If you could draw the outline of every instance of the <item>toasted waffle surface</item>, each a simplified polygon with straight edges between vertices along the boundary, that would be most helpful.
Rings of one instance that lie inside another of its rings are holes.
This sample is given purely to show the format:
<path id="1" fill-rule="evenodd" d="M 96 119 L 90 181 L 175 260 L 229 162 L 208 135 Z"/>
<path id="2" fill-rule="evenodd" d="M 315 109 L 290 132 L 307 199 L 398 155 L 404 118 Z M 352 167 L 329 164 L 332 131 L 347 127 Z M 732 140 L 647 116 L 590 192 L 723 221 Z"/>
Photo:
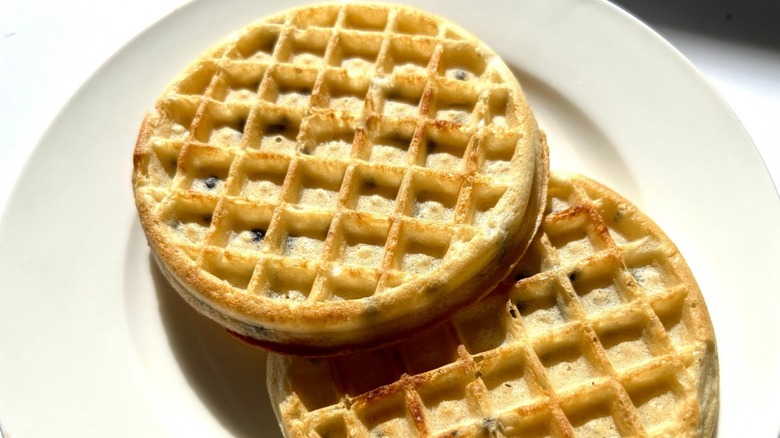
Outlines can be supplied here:
<path id="1" fill-rule="evenodd" d="M 718 364 L 713 330 L 700 290 L 676 247 L 653 222 L 622 197 L 596 182 L 578 175 L 552 175 L 546 215 L 539 233 L 510 278 L 483 300 L 455 314 L 453 318 L 400 344 L 368 352 L 327 359 L 269 356 L 268 388 L 284 435 L 291 437 L 445 436 L 592 437 L 623 436 L 711 436 L 715 425 L 718 395 Z"/>
<path id="2" fill-rule="evenodd" d="M 275 350 L 305 354 L 335 352 L 386 341 L 442 318 L 482 296 L 511 270 L 511 262 L 524 251 L 541 217 L 546 187 L 546 147 L 520 88 L 506 65 L 484 44 L 449 21 L 408 7 L 364 4 L 324 4 L 287 11 L 252 24 L 205 53 L 170 85 L 143 123 L 134 154 L 133 185 L 141 221 L 155 256 L 167 278 L 190 304 L 233 331 Z"/>

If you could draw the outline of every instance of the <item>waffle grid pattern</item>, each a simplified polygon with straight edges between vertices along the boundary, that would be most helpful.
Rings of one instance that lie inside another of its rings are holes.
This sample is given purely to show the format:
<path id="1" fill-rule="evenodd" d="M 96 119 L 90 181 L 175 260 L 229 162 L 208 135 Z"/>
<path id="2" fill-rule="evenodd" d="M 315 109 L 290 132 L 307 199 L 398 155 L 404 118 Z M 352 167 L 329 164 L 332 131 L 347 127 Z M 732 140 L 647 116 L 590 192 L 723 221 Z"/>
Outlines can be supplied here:
<path id="1" fill-rule="evenodd" d="M 316 15 L 305 9 L 257 24 L 192 67 L 157 106 L 162 118 L 153 129 L 142 172 L 150 183 L 140 188 L 159 202 L 156 213 L 189 257 L 208 272 L 253 295 L 302 301 L 352 300 L 367 297 L 435 269 L 450 251 L 452 241 L 466 242 L 482 231 L 515 175 L 511 168 L 521 136 L 520 96 L 503 64 L 474 48 L 457 28 L 442 26 L 423 15 L 410 15 L 403 9 L 363 5 L 333 5 Z"/>
<path id="2" fill-rule="evenodd" d="M 272 355 L 269 360 L 271 396 L 289 436 L 600 436 L 693 436 L 714 401 L 707 399 L 701 413 L 697 396 L 709 397 L 702 382 L 708 361 L 714 354 L 714 340 L 703 300 L 684 262 L 665 236 L 655 229 L 647 229 L 645 220 L 636 210 L 599 189 L 554 178 L 550 180 L 548 210 L 540 233 L 506 285 L 478 304 L 458 313 L 451 321 L 397 346 L 335 359 L 302 359 Z M 274 397 L 273 386 L 288 385 L 283 398 Z"/>

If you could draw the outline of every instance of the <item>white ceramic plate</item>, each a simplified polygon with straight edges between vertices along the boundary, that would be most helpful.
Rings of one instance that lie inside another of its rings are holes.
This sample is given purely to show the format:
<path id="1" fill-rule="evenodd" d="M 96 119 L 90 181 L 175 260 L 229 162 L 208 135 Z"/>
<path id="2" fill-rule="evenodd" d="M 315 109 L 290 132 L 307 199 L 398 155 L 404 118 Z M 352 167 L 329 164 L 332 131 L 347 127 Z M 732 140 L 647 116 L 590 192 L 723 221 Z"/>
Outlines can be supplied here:
<path id="1" fill-rule="evenodd" d="M 130 182 L 131 154 L 140 120 L 169 80 L 209 45 L 250 20 L 288 5 L 244 0 L 225 2 L 209 0 L 188 5 L 144 32 L 107 62 L 71 100 L 43 137 L 17 185 L 0 229 L 0 423 L 8 436 L 274 436 L 279 434 L 265 391 L 265 353 L 243 345 L 194 312 L 176 296 L 153 265 L 133 205 Z M 756 150 L 732 112 L 687 61 L 657 35 L 610 4 L 595 0 L 530 0 L 517 4 L 508 1 L 485 7 L 470 1 L 419 4 L 465 26 L 492 46 L 515 69 L 550 140 L 553 167 L 581 172 L 609 185 L 641 206 L 678 244 L 700 282 L 716 328 L 721 360 L 721 406 L 719 434 L 735 437 L 748 429 L 752 436 L 777 436 L 780 398 L 780 324 L 780 275 L 774 265 L 780 260 L 780 239 L 775 224 L 780 214 L 780 202 Z"/>

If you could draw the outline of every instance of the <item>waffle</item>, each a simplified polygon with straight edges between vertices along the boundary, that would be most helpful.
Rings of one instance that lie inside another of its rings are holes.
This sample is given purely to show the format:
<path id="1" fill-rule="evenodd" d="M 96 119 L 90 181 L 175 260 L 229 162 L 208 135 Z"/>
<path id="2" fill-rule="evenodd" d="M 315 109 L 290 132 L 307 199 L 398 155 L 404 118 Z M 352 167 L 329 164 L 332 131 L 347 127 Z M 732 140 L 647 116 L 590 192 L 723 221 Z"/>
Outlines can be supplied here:
<path id="1" fill-rule="evenodd" d="M 547 170 L 546 146 L 517 81 L 496 54 L 469 33 L 444 19 L 408 7 L 364 4 L 323 4 L 283 12 L 250 25 L 206 52 L 168 87 L 144 120 L 134 153 L 133 187 L 140 218 L 154 256 L 166 276 L 188 303 L 242 337 L 272 350 L 300 354 L 328 354 L 385 342 L 442 319 L 484 295 L 511 271 L 511 263 L 525 250 L 542 216 Z"/>
<path id="2" fill-rule="evenodd" d="M 447 436 L 597 437 L 620 436 L 711 436 L 715 423 L 718 394 L 718 365 L 713 330 L 700 290 L 680 253 L 660 229 L 630 203 L 602 185 L 580 176 L 555 174 L 550 178 L 548 208 L 541 228 L 528 251 L 507 280 L 483 300 L 457 313 L 449 320 L 395 346 L 333 358 L 295 358 L 272 354 L 268 358 L 268 389 L 282 429 L 287 437 Z"/>

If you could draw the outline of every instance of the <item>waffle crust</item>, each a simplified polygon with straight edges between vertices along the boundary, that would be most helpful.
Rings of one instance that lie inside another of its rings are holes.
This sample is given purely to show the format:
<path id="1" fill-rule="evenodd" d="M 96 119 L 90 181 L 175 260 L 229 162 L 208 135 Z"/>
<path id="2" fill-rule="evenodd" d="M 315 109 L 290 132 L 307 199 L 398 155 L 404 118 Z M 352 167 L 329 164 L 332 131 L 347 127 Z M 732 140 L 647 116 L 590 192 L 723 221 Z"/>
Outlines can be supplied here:
<path id="1" fill-rule="evenodd" d="M 550 179 L 547 209 L 543 223 L 529 250 L 506 281 L 483 300 L 456 314 L 449 320 L 395 346 L 334 358 L 300 358 L 268 355 L 268 389 L 283 432 L 287 437 L 364 436 L 496 436 L 583 437 L 628 436 L 687 437 L 712 435 L 717 417 L 719 375 L 714 333 L 702 294 L 678 249 L 656 225 L 628 201 L 602 185 L 582 176 L 555 174 Z"/>
<path id="2" fill-rule="evenodd" d="M 338 353 L 388 342 L 438 321 L 487 294 L 525 250 L 542 216 L 548 168 L 545 142 L 515 78 L 497 55 L 472 35 L 444 19 L 405 6 L 332 3 L 289 10 L 250 25 L 208 50 L 170 84 L 143 122 L 134 152 L 133 189 L 142 225 L 160 269 L 189 304 L 239 336 L 272 350 L 303 355 Z"/>

